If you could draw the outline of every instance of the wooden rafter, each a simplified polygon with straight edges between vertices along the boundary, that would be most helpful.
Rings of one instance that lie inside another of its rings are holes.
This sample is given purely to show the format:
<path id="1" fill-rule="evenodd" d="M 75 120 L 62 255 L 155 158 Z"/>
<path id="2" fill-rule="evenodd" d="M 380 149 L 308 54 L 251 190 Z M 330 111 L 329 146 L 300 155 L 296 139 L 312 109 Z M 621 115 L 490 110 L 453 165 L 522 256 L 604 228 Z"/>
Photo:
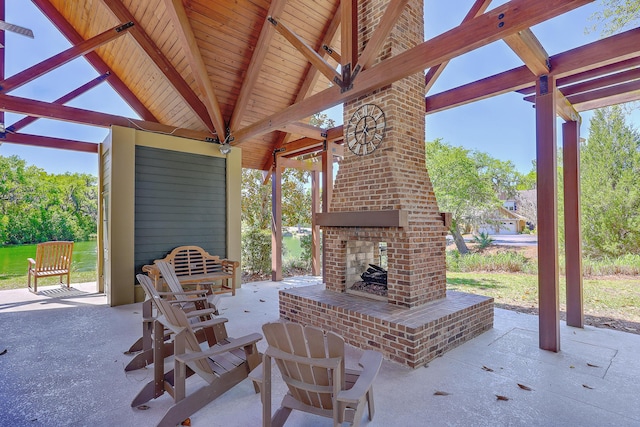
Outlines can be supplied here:
<path id="1" fill-rule="evenodd" d="M 340 76 L 334 68 L 319 54 L 314 50 L 300 37 L 282 21 L 269 17 L 268 20 L 283 37 L 294 47 L 317 69 L 331 81 L 334 82 L 340 81 Z"/>
<path id="2" fill-rule="evenodd" d="M 567 98 L 574 106 L 577 111 L 586 111 L 590 110 L 628 102 L 636 101 L 640 99 L 640 80 L 636 80 L 595 90 L 589 92 L 577 94 Z"/>
<path id="3" fill-rule="evenodd" d="M 207 72 L 206 67 L 185 10 L 182 0 L 164 0 L 166 9 L 186 56 L 196 82 L 204 97 L 204 102 L 219 140 L 225 140 L 226 136 L 225 124 L 215 91 Z"/>
<path id="4" fill-rule="evenodd" d="M 556 111 L 557 115 L 563 119 L 568 122 L 573 121 L 580 123 L 581 122 L 581 118 L 569 99 L 565 96 L 564 96 L 560 90 L 556 90 Z"/>
<path id="5" fill-rule="evenodd" d="M 82 42 L 54 56 L 18 73 L 0 83 L 2 92 L 7 93 L 73 60 L 88 53 L 109 42 L 127 33 L 133 24 L 131 23 L 125 23 L 112 28 L 96 36 Z"/>
<path id="6" fill-rule="evenodd" d="M 244 79 L 230 122 L 230 128 L 232 132 L 239 127 L 245 113 L 252 92 L 257 82 L 257 78 L 269 48 L 273 36 L 276 29 L 266 21 L 263 25 L 253 54 Z M 283 10 L 286 4 L 286 0 L 273 0 L 269 6 L 268 16 L 279 17 Z"/>
<path id="7" fill-rule="evenodd" d="M 132 119 L 120 116 L 92 111 L 56 104 L 28 99 L 10 95 L 0 94 L 0 111 L 4 111 L 36 117 L 60 120 L 75 123 L 108 128 L 113 125 L 160 133 L 164 133 L 204 141 L 210 137 L 209 133 L 174 127 L 154 122 Z"/>
<path id="8" fill-rule="evenodd" d="M 88 91 L 104 81 L 109 77 L 109 72 L 95 78 L 74 90 L 57 99 L 52 103 L 56 104 L 63 105 Z M 16 132 L 37 120 L 37 117 L 28 116 L 7 127 L 7 130 L 11 132 Z"/>
<path id="9" fill-rule="evenodd" d="M 428 93 L 446 66 L 447 66 L 449 62 L 448 60 L 439 64 L 432 66 L 428 71 L 425 76 L 425 93 Z M 488 7 L 492 0 L 476 0 L 463 20 L 462 23 L 468 22 L 470 20 L 484 13 Z"/>
<path id="10" fill-rule="evenodd" d="M 7 132 L 3 140 L 5 142 L 24 145 L 48 148 L 52 148 L 91 153 L 98 153 L 100 144 L 59 138 L 28 134 Z"/>
<path id="11" fill-rule="evenodd" d="M 553 75 L 559 76 L 558 81 L 562 82 L 564 78 L 609 66 L 619 61 L 624 61 L 640 57 L 640 52 L 637 48 L 637 41 L 640 36 L 640 27 L 632 30 L 573 49 L 550 57 Z M 522 90 L 531 86 L 535 81 L 535 77 L 526 66 L 521 66 L 466 85 L 461 86 L 426 98 L 426 110 L 428 114 L 509 92 Z"/>
<path id="12" fill-rule="evenodd" d="M 537 38 L 529 28 L 508 36 L 503 39 L 511 49 L 521 58 L 524 63 L 531 71 L 534 75 L 538 76 L 544 74 L 549 73 L 549 56 Z"/>
<path id="13" fill-rule="evenodd" d="M 206 127 L 213 133 L 214 127 L 210 117 L 205 106 L 188 84 L 180 74 L 161 52 L 161 51 L 139 24 L 123 3 L 119 0 L 102 0 L 105 5 L 114 15 L 120 22 L 133 22 L 135 26 L 131 29 L 130 33 L 139 45 L 145 52 L 163 75 L 189 107 Z"/>
<path id="14" fill-rule="evenodd" d="M 362 72 L 353 83 L 353 89 L 343 92 L 334 86 L 293 105 L 282 111 L 260 120 L 236 133 L 234 144 L 241 144 L 249 139 L 274 130 L 285 124 L 302 118 L 365 94 L 398 80 L 502 38 L 509 34 L 517 32 L 588 3 L 593 0 L 551 0 L 543 2 L 531 2 L 527 0 L 513 0 L 445 33 L 384 61 Z M 509 17 L 502 27 L 496 28 L 499 14 Z M 472 42 L 462 34 L 474 34 Z"/>
<path id="15" fill-rule="evenodd" d="M 313 125 L 300 122 L 293 122 L 285 125 L 277 130 L 291 134 L 301 135 L 312 139 L 319 140 L 323 140 L 326 133 L 324 129 Z"/>
<path id="16" fill-rule="evenodd" d="M 383 16 L 358 60 L 358 64 L 361 70 L 367 69 L 373 64 L 381 49 L 402 13 L 409 0 L 391 0 L 388 5 Z"/>
<path id="17" fill-rule="evenodd" d="M 306 161 L 287 158 L 283 157 L 279 157 L 277 161 L 278 167 L 287 168 L 292 168 L 300 170 L 311 171 L 321 171 L 322 167 L 321 163 L 319 162 Z"/>
<path id="18" fill-rule="evenodd" d="M 150 111 L 111 69 L 96 52 L 90 52 L 85 55 L 85 59 L 90 63 L 99 74 L 112 73 L 108 83 L 136 113 L 144 120 L 158 122 L 157 118 Z M 48 0 L 31 0 L 34 4 L 43 14 L 49 18 L 54 25 L 67 39 L 72 44 L 77 44 L 83 41 L 84 39 Z"/>
<path id="19" fill-rule="evenodd" d="M 358 22 L 357 18 L 358 7 L 357 0 L 341 0 L 340 4 L 341 26 L 341 64 L 343 69 L 347 69 L 347 66 L 354 67 L 357 61 L 358 49 Z"/>
<path id="20" fill-rule="evenodd" d="M 333 59 L 339 64 L 343 63 L 342 62 L 342 58 L 340 54 L 333 48 L 326 44 L 325 43 L 322 47 L 323 51 L 324 51 Z"/>

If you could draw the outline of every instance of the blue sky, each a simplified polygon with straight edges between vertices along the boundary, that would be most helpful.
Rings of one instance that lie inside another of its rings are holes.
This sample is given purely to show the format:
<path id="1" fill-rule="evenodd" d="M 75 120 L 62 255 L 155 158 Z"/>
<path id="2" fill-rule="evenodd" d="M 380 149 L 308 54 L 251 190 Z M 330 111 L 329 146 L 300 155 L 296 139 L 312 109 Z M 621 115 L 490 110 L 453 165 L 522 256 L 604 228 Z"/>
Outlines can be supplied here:
<path id="1" fill-rule="evenodd" d="M 441 138 L 447 143 L 485 152 L 502 160 L 511 160 L 521 172 L 529 171 L 535 155 L 535 115 L 531 104 L 522 100 L 522 95 L 511 93 L 427 116 L 426 140 Z M 6 73 L 8 77 L 66 49 L 71 46 L 29 0 L 6 0 L 6 21 L 30 28 L 35 32 L 35 40 L 6 31 Z M 451 61 L 430 92 L 435 93 L 521 65 L 521 61 L 503 42 L 499 41 Z M 590 25 L 589 17 L 603 6 L 598 1 L 531 28 L 551 56 L 598 39 L 598 34 L 585 34 L 585 27 Z M 3 143 L 0 147 L 0 155 L 7 156 L 14 154 L 51 173 L 75 172 L 97 174 L 98 160 L 97 155 Z M 82 59 L 78 59 L 10 93 L 17 96 L 48 101 L 52 101 L 99 75 Z M 430 38 L 458 25 L 473 2 L 472 0 L 452 0 L 448 1 L 430 1 L 425 11 L 425 38 Z M 73 124 L 51 120 L 40 119 L 22 130 L 26 133 L 94 142 L 103 140 L 107 136 L 108 129 Z M 103 83 L 66 105 L 130 117 L 138 117 L 107 84 Z M 580 133 L 587 138 L 591 112 L 581 113 L 583 121 Z M 334 108 L 329 115 L 338 123 L 342 123 L 341 108 Z M 8 126 L 23 117 L 6 113 L 5 122 Z M 636 112 L 632 117 L 634 126 L 640 119 L 640 113 Z M 558 123 L 558 142 L 561 142 L 561 119 Z M 490 7 L 495 7 L 506 2 L 495 0 Z"/>

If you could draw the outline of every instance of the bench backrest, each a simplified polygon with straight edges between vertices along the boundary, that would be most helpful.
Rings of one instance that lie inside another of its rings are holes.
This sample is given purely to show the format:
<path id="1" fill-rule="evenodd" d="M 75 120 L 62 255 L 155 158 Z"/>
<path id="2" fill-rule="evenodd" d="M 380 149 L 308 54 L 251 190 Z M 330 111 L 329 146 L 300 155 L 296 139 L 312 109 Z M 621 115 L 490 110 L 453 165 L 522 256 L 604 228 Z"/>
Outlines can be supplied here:
<path id="1" fill-rule="evenodd" d="M 74 241 L 52 241 L 38 244 L 36 250 L 35 269 L 40 272 L 67 270 L 71 269 L 72 256 Z"/>
<path id="2" fill-rule="evenodd" d="M 198 246 L 181 246 L 173 250 L 165 259 L 172 264 L 176 275 L 178 276 L 202 274 L 208 274 L 222 271 L 222 266 L 220 257 L 211 255 Z"/>

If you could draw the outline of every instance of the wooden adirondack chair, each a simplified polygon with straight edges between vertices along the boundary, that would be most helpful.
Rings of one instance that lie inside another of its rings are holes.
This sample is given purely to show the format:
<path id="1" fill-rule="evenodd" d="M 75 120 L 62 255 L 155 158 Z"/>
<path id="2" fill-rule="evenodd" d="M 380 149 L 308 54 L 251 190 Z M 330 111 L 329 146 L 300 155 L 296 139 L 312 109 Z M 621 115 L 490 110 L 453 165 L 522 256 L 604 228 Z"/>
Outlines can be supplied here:
<path id="1" fill-rule="evenodd" d="M 38 277 L 60 276 L 60 285 L 65 275 L 67 276 L 67 288 L 70 288 L 70 276 L 74 241 L 52 241 L 38 244 L 36 248 L 36 259 L 28 258 L 28 289 L 33 292 L 37 292 Z M 33 289 L 30 281 L 33 276 Z"/>
<path id="2" fill-rule="evenodd" d="M 207 295 L 207 291 L 203 290 L 189 291 L 184 290 L 172 264 L 165 261 L 157 261 L 155 264 L 159 269 L 170 290 L 178 301 L 181 301 L 182 308 L 187 310 L 194 305 L 201 305 L 203 300 L 193 300 L 195 293 L 200 293 L 200 298 L 204 298 L 208 305 L 209 306 L 217 307 L 221 299 L 220 295 Z M 205 307 L 199 306 L 200 309 Z"/>
<path id="3" fill-rule="evenodd" d="M 166 298 L 173 303 L 187 308 L 185 311 L 191 322 L 210 319 L 219 314 L 217 307 L 209 303 L 209 299 L 206 295 L 206 291 L 187 291 L 180 294 L 181 297 L 190 296 L 188 303 L 184 303 L 182 299 L 177 299 L 178 295 L 172 292 L 156 292 L 152 279 L 139 273 L 136 277 L 147 296 L 142 305 L 142 336 L 129 349 L 125 354 L 137 353 L 125 367 L 126 372 L 143 368 L 154 362 L 153 337 L 153 323 L 156 317 L 153 312 L 153 297 Z M 200 343 L 206 341 L 213 346 L 217 341 L 217 336 L 226 336 L 226 331 L 216 331 L 216 327 L 203 330 L 197 330 L 197 337 Z M 164 340 L 164 356 L 167 357 L 173 354 L 173 343 L 167 341 L 171 337 L 167 334 L 163 334 Z M 227 322 L 226 318 L 221 321 Z"/>
<path id="4" fill-rule="evenodd" d="M 159 345 L 154 347 L 154 379 L 148 383 L 132 402 L 131 407 L 137 407 L 161 395 L 166 391 L 173 396 L 174 402 L 158 425 L 163 426 L 175 426 L 249 376 L 249 372 L 260 364 L 261 356 L 257 349 L 256 343 L 263 337 L 257 333 L 247 335 L 237 339 L 225 337 L 216 344 L 204 350 L 200 347 L 194 328 L 220 324 L 220 319 L 215 319 L 197 324 L 191 324 L 185 312 L 178 306 L 154 295 L 153 300 L 161 315 L 154 322 L 154 334 L 156 338 L 163 334 L 163 328 L 167 328 L 173 334 L 174 352 L 174 369 L 165 373 L 163 355 Z M 208 384 L 193 392 L 186 394 L 186 378 L 195 373 Z M 258 385 L 254 384 L 255 390 L 259 391 Z"/>
<path id="5" fill-rule="evenodd" d="M 382 355 L 378 352 L 369 350 L 365 351 L 359 362 L 363 370 L 353 370 L 345 369 L 343 338 L 332 332 L 325 333 L 317 328 L 290 322 L 276 322 L 263 325 L 263 332 L 269 346 L 264 355 L 263 364 L 249 376 L 261 385 L 263 412 L 263 426 L 282 426 L 285 422 L 293 409 L 299 410 L 331 418 L 335 427 L 346 421 L 354 426 L 358 426 L 362 417 L 366 400 L 369 410 L 369 420 L 373 420 L 374 408 L 372 383 L 381 367 Z M 288 387 L 289 391 L 282 400 L 281 406 L 272 417 L 271 412 L 271 359 L 274 359 L 284 381 Z"/>

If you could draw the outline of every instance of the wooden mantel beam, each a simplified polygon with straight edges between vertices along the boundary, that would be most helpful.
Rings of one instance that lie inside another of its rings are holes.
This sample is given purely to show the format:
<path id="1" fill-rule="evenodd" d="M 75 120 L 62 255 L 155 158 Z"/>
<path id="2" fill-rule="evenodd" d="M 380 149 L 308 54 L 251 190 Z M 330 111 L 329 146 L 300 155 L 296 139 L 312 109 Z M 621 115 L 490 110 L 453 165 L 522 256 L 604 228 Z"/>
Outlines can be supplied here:
<path id="1" fill-rule="evenodd" d="M 162 53 L 161 51 L 128 10 L 121 0 L 101 0 L 105 5 L 114 15 L 120 22 L 133 22 L 135 26 L 131 29 L 130 33 L 139 45 L 145 52 L 163 75 L 189 107 L 212 134 L 214 130 L 213 124 L 205 106 L 181 75 Z"/>
<path id="2" fill-rule="evenodd" d="M 136 113 L 144 120 L 158 122 L 157 118 L 150 111 L 112 70 L 96 52 L 90 52 L 84 56 L 85 58 L 99 74 L 110 73 L 109 84 Z M 81 43 L 84 39 L 48 0 L 32 0 L 32 2 L 54 25 L 67 39 L 72 44 L 76 44 Z"/>
<path id="3" fill-rule="evenodd" d="M 115 39 L 127 33 L 134 23 L 128 23 L 120 24 L 72 47 L 6 79 L 0 83 L 0 89 L 3 93 L 7 93 L 18 88 L 43 75 L 77 58 L 82 56 Z"/>
<path id="4" fill-rule="evenodd" d="M 594 0 L 550 0 L 543 2 L 532 2 L 528 0 L 513 0 L 455 28 L 402 53 L 388 59 L 362 72 L 353 82 L 353 88 L 342 93 L 337 85 L 325 90 L 240 130 L 235 133 L 234 145 L 239 145 L 259 135 L 273 131 L 286 124 L 363 95 L 408 76 L 458 56 L 522 30 L 593 1 Z M 469 40 L 468 34 L 473 34 L 473 39 Z M 498 16 L 504 16 L 503 21 Z"/>

